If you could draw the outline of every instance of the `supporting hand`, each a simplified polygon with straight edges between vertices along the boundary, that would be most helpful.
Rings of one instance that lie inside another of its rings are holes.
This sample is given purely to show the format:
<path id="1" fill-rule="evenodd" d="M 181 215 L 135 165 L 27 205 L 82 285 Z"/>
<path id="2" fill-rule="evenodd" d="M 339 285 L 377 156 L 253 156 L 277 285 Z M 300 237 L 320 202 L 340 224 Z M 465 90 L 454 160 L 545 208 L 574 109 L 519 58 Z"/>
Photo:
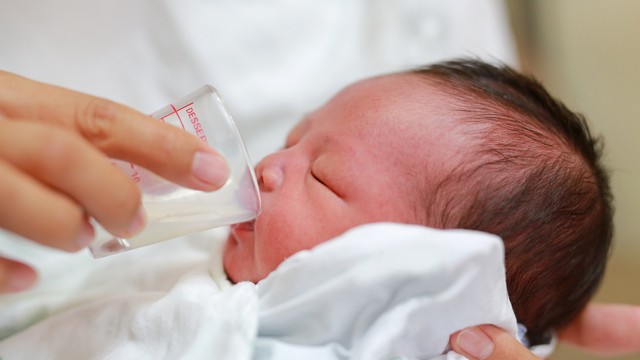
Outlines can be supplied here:
<path id="1" fill-rule="evenodd" d="M 514 338 L 506 332 L 492 325 L 481 325 L 474 327 L 468 328 L 453 334 L 450 338 L 450 346 L 454 351 L 467 357 L 472 360 L 508 360 L 512 359 L 529 360 L 541 360 Z"/>

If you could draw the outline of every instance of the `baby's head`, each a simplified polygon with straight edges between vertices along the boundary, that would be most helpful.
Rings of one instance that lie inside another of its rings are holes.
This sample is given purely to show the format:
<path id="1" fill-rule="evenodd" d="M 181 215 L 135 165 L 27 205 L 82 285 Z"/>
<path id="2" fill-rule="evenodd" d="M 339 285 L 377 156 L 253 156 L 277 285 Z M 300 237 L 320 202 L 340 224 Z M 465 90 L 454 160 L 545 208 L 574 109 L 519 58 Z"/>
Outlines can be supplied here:
<path id="1" fill-rule="evenodd" d="M 610 196 L 606 175 L 599 165 L 598 147 L 582 119 L 551 98 L 538 83 L 507 68 L 499 68 L 476 61 L 467 60 L 439 64 L 409 72 L 372 78 L 347 87 L 323 106 L 303 119 L 288 135 L 285 148 L 264 158 L 256 167 L 263 203 L 262 213 L 255 222 L 233 226 L 225 249 L 224 264 L 229 277 L 235 281 L 260 281 L 290 255 L 330 239 L 357 225 L 380 221 L 419 224 L 439 228 L 466 228 L 494 233 L 504 238 L 508 289 L 518 320 L 527 326 L 534 342 L 546 331 L 566 323 L 587 303 L 599 284 L 608 254 L 612 230 Z"/>

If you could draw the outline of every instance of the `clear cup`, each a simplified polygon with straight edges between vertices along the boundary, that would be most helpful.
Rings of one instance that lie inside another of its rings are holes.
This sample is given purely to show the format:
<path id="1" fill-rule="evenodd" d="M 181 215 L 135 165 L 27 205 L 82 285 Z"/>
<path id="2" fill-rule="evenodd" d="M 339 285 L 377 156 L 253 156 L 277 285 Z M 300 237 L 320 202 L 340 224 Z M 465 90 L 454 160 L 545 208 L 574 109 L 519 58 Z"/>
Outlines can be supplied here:
<path id="1" fill-rule="evenodd" d="M 140 187 L 142 194 L 142 204 L 146 213 L 147 221 L 146 226 L 142 232 L 130 238 L 122 238 L 112 235 L 94 221 L 96 236 L 90 247 L 93 257 L 98 258 L 148 245 L 187 234 L 254 219 L 260 211 L 260 197 L 255 175 L 245 146 L 238 130 L 216 90 L 211 85 L 206 85 L 182 99 L 155 112 L 151 116 L 164 122 L 180 127 L 196 136 L 220 153 L 228 163 L 230 171 L 229 180 L 219 189 L 212 192 L 206 192 L 185 188 L 170 182 L 139 166 L 126 162 L 114 160 L 114 165 L 129 175 Z"/>

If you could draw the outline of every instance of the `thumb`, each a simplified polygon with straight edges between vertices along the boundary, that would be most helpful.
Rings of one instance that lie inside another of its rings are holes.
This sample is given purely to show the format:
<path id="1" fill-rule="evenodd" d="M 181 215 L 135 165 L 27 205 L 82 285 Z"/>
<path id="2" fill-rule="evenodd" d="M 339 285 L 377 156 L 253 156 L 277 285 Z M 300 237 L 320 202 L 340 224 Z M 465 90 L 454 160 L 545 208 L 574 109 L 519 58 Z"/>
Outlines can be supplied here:
<path id="1" fill-rule="evenodd" d="M 505 331 L 491 325 L 482 325 L 468 328 L 453 334 L 450 338 L 450 346 L 454 351 L 467 357 L 473 360 L 506 360 L 511 359 L 536 360 L 540 359 L 531 352 L 523 345 Z"/>

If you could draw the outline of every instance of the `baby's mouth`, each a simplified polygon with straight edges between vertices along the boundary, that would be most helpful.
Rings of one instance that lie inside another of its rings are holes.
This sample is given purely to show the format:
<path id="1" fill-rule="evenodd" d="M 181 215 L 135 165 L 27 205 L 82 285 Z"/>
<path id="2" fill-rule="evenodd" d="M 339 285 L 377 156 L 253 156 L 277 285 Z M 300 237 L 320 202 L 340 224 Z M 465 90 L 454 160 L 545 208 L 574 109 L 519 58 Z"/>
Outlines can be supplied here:
<path id="1" fill-rule="evenodd" d="M 245 222 L 231 225 L 231 229 L 235 232 L 240 231 L 253 231 L 254 229 L 255 220 Z"/>

